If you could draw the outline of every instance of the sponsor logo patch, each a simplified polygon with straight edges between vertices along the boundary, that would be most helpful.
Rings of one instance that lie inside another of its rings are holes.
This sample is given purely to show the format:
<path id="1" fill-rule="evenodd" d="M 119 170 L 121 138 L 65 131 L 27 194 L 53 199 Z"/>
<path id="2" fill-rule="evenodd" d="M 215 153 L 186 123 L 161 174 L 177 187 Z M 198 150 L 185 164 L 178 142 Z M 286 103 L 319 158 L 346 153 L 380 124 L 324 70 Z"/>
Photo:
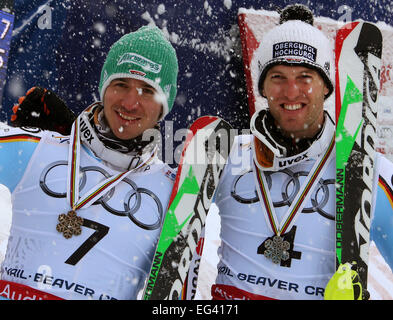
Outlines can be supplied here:
<path id="1" fill-rule="evenodd" d="M 273 45 L 273 58 L 278 58 L 288 56 L 294 56 L 307 59 L 313 62 L 316 62 L 317 50 L 316 48 L 307 44 L 299 42 L 288 41 L 284 42 L 277 43 Z"/>
<path id="2" fill-rule="evenodd" d="M 120 65 L 124 63 L 131 63 L 139 66 L 143 68 L 144 70 L 158 74 L 161 71 L 162 65 L 148 59 L 140 55 L 133 53 L 128 52 L 122 55 L 118 61 L 116 65 Z"/>

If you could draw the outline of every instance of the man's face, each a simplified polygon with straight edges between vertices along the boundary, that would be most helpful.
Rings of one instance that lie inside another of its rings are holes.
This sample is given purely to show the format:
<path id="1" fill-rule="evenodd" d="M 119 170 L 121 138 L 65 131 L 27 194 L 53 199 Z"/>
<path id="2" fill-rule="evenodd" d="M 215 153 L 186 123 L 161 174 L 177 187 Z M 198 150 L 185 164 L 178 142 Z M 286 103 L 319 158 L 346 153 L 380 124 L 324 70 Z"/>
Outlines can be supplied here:
<path id="1" fill-rule="evenodd" d="M 329 91 L 318 71 L 301 66 L 296 66 L 276 65 L 269 69 L 264 82 L 263 91 L 263 95 L 267 98 L 270 111 L 275 120 L 277 125 L 285 136 L 297 139 L 313 137 L 320 129 L 324 121 L 323 106 L 325 96 Z"/>
<path id="2" fill-rule="evenodd" d="M 116 137 L 122 140 L 128 140 L 136 137 L 140 135 L 146 130 L 154 127 L 157 123 L 162 111 L 162 104 L 157 101 L 157 92 L 152 86 L 141 80 L 126 78 L 120 78 L 112 81 L 106 89 L 104 96 L 104 111 L 105 117 L 112 131 Z"/>

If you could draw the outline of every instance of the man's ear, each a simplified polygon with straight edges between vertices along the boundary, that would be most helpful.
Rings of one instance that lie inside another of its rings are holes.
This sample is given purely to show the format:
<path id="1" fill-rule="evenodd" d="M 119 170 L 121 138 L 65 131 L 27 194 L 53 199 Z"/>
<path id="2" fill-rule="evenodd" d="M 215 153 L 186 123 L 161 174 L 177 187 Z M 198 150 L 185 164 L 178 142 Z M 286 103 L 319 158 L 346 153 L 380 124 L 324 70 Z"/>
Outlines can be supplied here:
<path id="1" fill-rule="evenodd" d="M 260 91 L 261 96 L 265 98 L 267 98 L 265 92 L 263 88 L 261 88 Z"/>
<path id="2" fill-rule="evenodd" d="M 326 97 L 329 93 L 330 92 L 329 88 L 325 85 L 324 86 L 324 96 L 326 100 Z"/>
<path id="3" fill-rule="evenodd" d="M 161 113 L 160 111 L 159 115 L 157 119 L 157 122 L 160 121 L 161 118 L 163 114 L 163 106 L 161 106 Z"/>

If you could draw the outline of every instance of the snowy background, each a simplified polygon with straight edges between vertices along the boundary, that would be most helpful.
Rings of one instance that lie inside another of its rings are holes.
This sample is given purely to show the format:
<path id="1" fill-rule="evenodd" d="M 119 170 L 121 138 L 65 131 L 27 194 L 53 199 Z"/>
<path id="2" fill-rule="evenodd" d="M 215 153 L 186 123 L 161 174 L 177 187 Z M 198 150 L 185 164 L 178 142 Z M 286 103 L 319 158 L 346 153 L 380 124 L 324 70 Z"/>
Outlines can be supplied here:
<path id="1" fill-rule="evenodd" d="M 237 16 L 239 8 L 250 8 L 272 10 L 295 2 L 287 0 L 191 0 L 187 1 L 169 0 L 107 0 L 98 2 L 82 0 L 15 0 L 15 23 L 8 67 L 7 80 L 0 112 L 0 122 L 8 119 L 13 105 L 31 86 L 40 85 L 55 90 L 76 113 L 97 99 L 97 87 L 101 66 L 110 44 L 123 34 L 147 24 L 155 24 L 165 32 L 175 47 L 179 58 L 179 81 L 178 96 L 171 116 L 172 122 L 164 125 L 172 130 L 186 127 L 201 114 L 218 114 L 239 129 L 248 128 L 249 121 L 247 96 Z M 359 18 L 392 26 L 393 6 L 391 0 L 370 0 L 366 1 L 348 0 L 345 4 L 327 1 L 298 0 L 311 8 L 316 16 L 322 16 L 337 20 L 342 18 L 355 20 Z M 220 219 L 214 206 L 207 218 L 206 239 L 199 280 L 197 298 L 210 300 L 210 285 L 214 282 L 218 258 L 216 252 L 220 242 L 218 234 Z M 393 275 L 373 244 L 370 249 L 370 267 L 369 290 L 373 299 L 393 299 Z M 388 98 L 380 107 L 379 127 L 380 151 L 393 155 L 393 109 Z M 0 262 L 4 256 L 11 219 L 9 192 L 0 186 Z M 392 62 L 384 65 L 383 76 L 387 83 L 392 83 Z"/>
<path id="2" fill-rule="evenodd" d="M 199 115 L 216 114 L 229 121 L 235 128 L 244 129 L 249 127 L 248 104 L 238 22 L 238 13 L 240 8 L 274 10 L 295 2 L 290 0 L 190 0 L 186 1 L 170 0 L 112 0 L 98 1 L 76 0 L 15 0 L 15 23 L 8 65 L 7 78 L 0 115 L 0 122 L 9 118 L 13 104 L 30 88 L 35 85 L 47 87 L 58 93 L 75 112 L 79 112 L 98 98 L 97 88 L 102 65 L 109 47 L 112 43 L 125 33 L 135 30 L 144 25 L 156 25 L 166 34 L 176 49 L 179 61 L 179 77 L 177 98 L 169 120 L 173 121 L 173 130 L 188 127 Z M 362 18 L 371 21 L 392 24 L 392 0 L 346 0 L 345 4 L 331 1 L 298 0 L 298 2 L 309 6 L 316 16 L 328 17 L 333 20 Z"/>

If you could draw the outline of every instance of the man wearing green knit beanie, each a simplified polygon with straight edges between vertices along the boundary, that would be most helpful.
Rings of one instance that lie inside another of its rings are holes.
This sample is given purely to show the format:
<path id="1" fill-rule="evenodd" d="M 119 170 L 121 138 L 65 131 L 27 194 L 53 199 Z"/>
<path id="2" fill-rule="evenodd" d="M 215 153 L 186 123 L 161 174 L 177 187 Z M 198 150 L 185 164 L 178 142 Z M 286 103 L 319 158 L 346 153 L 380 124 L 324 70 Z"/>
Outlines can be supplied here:
<path id="1" fill-rule="evenodd" d="M 12 222 L 6 257 L 4 261 L 5 270 L 21 263 L 28 274 L 35 274 L 43 265 L 48 266 L 61 284 L 51 286 L 41 286 L 36 277 L 20 279 L 9 273 L 1 274 L 0 287 L 8 286 L 10 291 L 28 295 L 20 298 L 26 299 L 33 295 L 41 300 L 48 299 L 137 299 L 149 272 L 174 183 L 175 171 L 158 158 L 159 141 L 154 134 L 158 132 L 158 124 L 172 109 L 176 94 L 178 67 L 177 57 L 174 49 L 161 30 L 156 27 L 145 26 L 122 37 L 111 46 L 102 69 L 99 86 L 100 100 L 87 107 L 77 118 L 53 91 L 37 87 L 33 88 L 14 106 L 13 125 L 18 127 L 0 131 L 0 137 L 8 143 L 0 144 L 0 168 L 4 164 L 9 170 L 0 170 L 0 182 L 8 187 L 14 195 L 13 202 Z M 21 127 L 33 124 L 47 131 L 30 132 L 28 138 Z M 37 244 L 27 251 L 18 242 Z M 62 283 L 72 283 L 81 290 L 62 285 Z M 60 133 L 55 132 L 60 126 L 65 130 Z M 9 295 L 2 295 L 7 299 L 14 299 Z M 22 261 L 13 258 L 23 256 Z"/>
<path id="2" fill-rule="evenodd" d="M 161 30 L 156 27 L 144 26 L 135 32 L 127 34 L 122 37 L 112 45 L 102 69 L 99 87 L 100 97 L 104 105 L 105 116 L 114 134 L 121 139 L 128 139 L 127 132 L 128 127 L 137 125 L 140 130 L 133 130 L 143 134 L 144 129 L 152 125 L 158 120 L 163 119 L 173 107 L 177 89 L 177 83 L 178 65 L 175 51 L 171 45 L 165 38 Z M 138 91 L 139 101 L 132 101 L 138 106 L 142 106 L 142 101 L 149 104 L 151 110 L 158 106 L 159 112 L 158 118 L 153 118 L 147 122 L 141 116 L 138 120 L 138 110 L 133 113 L 125 105 L 123 109 L 118 106 L 111 109 L 107 104 L 112 103 L 106 97 L 107 89 L 109 95 L 113 86 L 116 88 L 115 92 L 119 95 L 124 90 L 117 85 L 118 79 L 122 79 L 122 84 L 139 84 Z M 118 127 L 123 127 L 123 132 L 119 133 Z M 145 99 L 149 97 L 151 101 Z M 150 91 L 146 89 L 150 87 Z M 138 122 L 133 118 L 137 118 Z"/>
<path id="3" fill-rule="evenodd" d="M 152 86 L 157 92 L 157 99 L 163 106 L 163 111 L 162 118 L 172 109 L 176 94 L 176 86 L 178 70 L 177 60 L 175 51 L 171 45 L 165 38 L 161 30 L 156 27 L 145 26 L 134 32 L 123 36 L 111 47 L 101 73 L 99 88 L 101 100 L 103 101 L 105 90 L 112 80 L 118 78 L 130 78 L 142 80 Z"/>

